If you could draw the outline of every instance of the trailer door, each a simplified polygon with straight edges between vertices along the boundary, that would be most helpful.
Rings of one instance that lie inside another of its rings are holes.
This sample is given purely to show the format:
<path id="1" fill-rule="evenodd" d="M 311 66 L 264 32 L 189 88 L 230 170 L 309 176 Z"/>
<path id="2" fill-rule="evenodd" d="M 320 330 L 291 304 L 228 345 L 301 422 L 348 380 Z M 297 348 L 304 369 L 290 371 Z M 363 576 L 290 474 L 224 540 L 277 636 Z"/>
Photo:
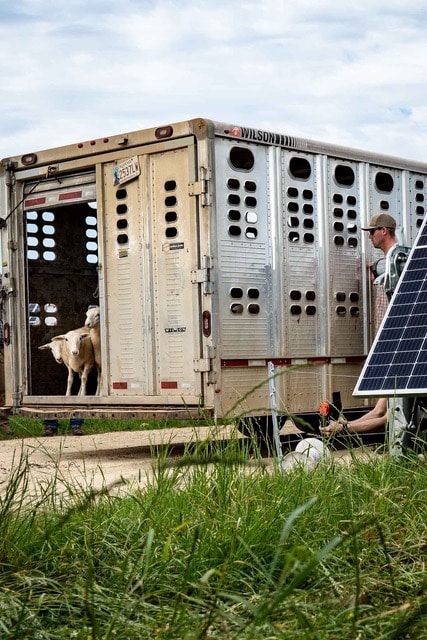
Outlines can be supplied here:
<path id="1" fill-rule="evenodd" d="M 202 379 L 194 363 L 200 359 L 201 331 L 199 289 L 193 275 L 199 264 L 198 213 L 197 198 L 189 195 L 189 184 L 195 181 L 195 148 L 192 139 L 164 143 L 153 148 L 142 149 L 132 157 L 128 156 L 103 166 L 104 202 L 103 220 L 105 243 L 103 259 L 106 297 L 105 329 L 107 350 L 107 393 L 112 396 L 135 396 L 138 402 L 175 404 L 179 403 L 196 404 L 200 402 Z"/>

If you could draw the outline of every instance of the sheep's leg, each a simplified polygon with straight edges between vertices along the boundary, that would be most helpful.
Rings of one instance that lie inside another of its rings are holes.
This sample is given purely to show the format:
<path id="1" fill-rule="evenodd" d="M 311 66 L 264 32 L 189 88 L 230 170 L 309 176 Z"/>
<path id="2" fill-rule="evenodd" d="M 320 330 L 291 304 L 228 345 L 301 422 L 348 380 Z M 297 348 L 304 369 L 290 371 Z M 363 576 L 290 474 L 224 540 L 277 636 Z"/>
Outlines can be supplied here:
<path id="1" fill-rule="evenodd" d="M 81 395 L 86 395 L 87 379 L 90 372 L 92 368 L 92 366 L 88 365 L 84 365 L 83 371 L 81 373 L 81 383 L 80 390 L 78 395 L 83 396 Z"/>
<path id="2" fill-rule="evenodd" d="M 102 373 L 101 366 L 97 365 L 96 364 L 97 372 L 97 384 L 96 395 L 99 396 L 101 392 L 102 378 Z"/>
<path id="3" fill-rule="evenodd" d="M 66 392 L 66 396 L 70 396 L 71 394 L 71 390 L 74 379 L 74 374 L 73 370 L 69 367 L 67 367 L 68 369 L 67 387 Z"/>

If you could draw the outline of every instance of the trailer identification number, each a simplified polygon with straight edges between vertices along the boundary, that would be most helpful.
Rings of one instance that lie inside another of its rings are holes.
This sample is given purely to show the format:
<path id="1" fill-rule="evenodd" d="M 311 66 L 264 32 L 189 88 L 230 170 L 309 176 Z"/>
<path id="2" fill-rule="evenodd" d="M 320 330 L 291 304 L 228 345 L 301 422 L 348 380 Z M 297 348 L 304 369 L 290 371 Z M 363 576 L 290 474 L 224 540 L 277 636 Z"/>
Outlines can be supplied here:
<path id="1" fill-rule="evenodd" d="M 120 184 L 123 184 L 131 180 L 132 180 L 140 175 L 140 167 L 138 157 L 134 156 L 125 161 L 118 165 L 113 168 L 113 185 L 116 186 Z"/>

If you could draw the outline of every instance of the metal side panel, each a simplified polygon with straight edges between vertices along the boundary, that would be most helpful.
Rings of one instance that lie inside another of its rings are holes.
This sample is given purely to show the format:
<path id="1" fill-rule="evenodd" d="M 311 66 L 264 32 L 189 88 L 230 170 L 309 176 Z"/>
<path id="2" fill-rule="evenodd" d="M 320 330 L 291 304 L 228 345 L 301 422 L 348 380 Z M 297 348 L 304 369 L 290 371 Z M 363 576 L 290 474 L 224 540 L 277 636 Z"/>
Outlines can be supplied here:
<path id="1" fill-rule="evenodd" d="M 195 363 L 200 357 L 200 338 L 201 324 L 199 320 L 198 285 L 192 282 L 192 272 L 198 266 L 198 238 L 196 214 L 196 198 L 189 196 L 189 183 L 194 181 L 194 146 L 184 144 L 181 148 L 150 154 L 148 148 L 136 158 L 139 174 L 123 184 L 115 185 L 113 176 L 125 161 L 106 164 L 104 168 L 105 214 L 105 267 L 106 289 L 108 392 L 110 396 L 140 396 L 143 402 L 198 404 L 201 388 L 201 373 L 195 370 Z"/>
<path id="2" fill-rule="evenodd" d="M 326 175 L 327 187 L 325 191 L 327 195 L 326 236 L 326 248 L 328 256 L 328 273 L 325 285 L 328 289 L 329 295 L 328 305 L 330 322 L 330 355 L 337 357 L 360 356 L 364 351 L 364 314 L 363 283 L 367 276 L 366 270 L 362 265 L 361 253 L 362 233 L 360 186 L 359 163 L 328 158 Z"/>
<path id="3" fill-rule="evenodd" d="M 219 355 L 224 359 L 265 358 L 274 352 L 273 337 L 273 296 L 271 284 L 271 218 L 269 195 L 269 163 L 268 148 L 255 145 L 235 145 L 226 140 L 217 140 L 215 152 L 217 237 L 218 247 L 218 298 L 219 310 L 218 317 L 221 346 Z M 244 163 L 246 155 L 254 160 L 252 167 L 245 168 Z"/>

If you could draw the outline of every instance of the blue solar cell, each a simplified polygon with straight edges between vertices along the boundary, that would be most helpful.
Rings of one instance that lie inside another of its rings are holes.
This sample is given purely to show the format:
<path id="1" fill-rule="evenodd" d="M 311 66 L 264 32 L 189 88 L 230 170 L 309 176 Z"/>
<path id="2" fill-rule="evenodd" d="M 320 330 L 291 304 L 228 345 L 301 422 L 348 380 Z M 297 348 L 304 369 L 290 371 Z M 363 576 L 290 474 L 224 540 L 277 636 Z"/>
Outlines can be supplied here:
<path id="1" fill-rule="evenodd" d="M 387 310 L 384 319 L 362 371 L 354 391 L 355 396 L 394 396 L 427 395 L 427 217 L 420 230 L 393 297 Z"/>

